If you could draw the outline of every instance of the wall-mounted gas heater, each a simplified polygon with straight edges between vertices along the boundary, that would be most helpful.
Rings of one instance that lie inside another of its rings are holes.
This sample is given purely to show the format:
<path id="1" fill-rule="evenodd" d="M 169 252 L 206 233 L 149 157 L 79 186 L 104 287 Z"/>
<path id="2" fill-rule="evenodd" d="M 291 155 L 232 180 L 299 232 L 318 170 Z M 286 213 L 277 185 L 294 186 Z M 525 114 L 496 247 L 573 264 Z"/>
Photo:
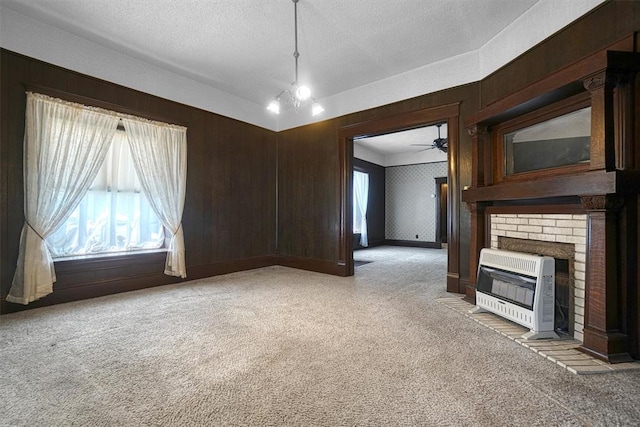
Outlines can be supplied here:
<path id="1" fill-rule="evenodd" d="M 554 330 L 555 290 L 554 276 L 555 264 L 555 258 L 510 251 L 490 249 L 481 250 L 476 286 L 476 307 L 472 312 L 476 313 L 486 311 L 492 312 L 530 329 L 530 332 L 523 334 L 522 339 L 534 339 L 559 338 Z"/>

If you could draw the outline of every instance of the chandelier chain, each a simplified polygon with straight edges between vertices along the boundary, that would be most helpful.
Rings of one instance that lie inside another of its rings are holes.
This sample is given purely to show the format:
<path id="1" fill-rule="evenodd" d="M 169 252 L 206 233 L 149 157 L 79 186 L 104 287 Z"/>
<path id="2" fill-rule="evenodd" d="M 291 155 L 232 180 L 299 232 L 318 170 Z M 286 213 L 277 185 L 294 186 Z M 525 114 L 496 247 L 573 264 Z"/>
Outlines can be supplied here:
<path id="1" fill-rule="evenodd" d="M 295 59 L 295 80 L 294 84 L 297 85 L 299 80 L 298 79 L 298 59 L 299 55 L 298 46 L 298 23 L 297 12 L 298 0 L 293 0 L 294 6 L 294 31 L 295 49 L 293 55 Z"/>

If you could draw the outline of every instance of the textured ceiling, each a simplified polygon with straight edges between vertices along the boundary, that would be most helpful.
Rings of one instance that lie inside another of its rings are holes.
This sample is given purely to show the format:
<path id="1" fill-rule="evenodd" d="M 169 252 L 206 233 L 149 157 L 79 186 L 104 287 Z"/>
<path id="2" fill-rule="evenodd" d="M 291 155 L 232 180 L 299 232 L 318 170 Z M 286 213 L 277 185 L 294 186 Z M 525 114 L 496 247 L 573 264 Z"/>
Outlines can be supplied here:
<path id="1" fill-rule="evenodd" d="M 356 140 L 353 142 L 383 155 L 412 152 L 417 153 L 431 148 L 429 147 L 438 136 L 438 130 L 436 126 L 428 126 L 420 128 L 370 137 L 362 138 Z M 445 122 L 441 127 L 440 131 L 440 135 L 443 139 L 447 137 L 447 126 Z M 440 155 L 437 160 L 442 160 Z"/>
<path id="2" fill-rule="evenodd" d="M 2 6 L 88 40 L 185 76 L 262 106 L 294 80 L 293 3 L 289 0 L 59 0 L 0 0 Z M 316 98 L 324 98 L 426 65 L 430 63 L 478 49 L 535 4 L 537 0 L 301 0 L 298 5 L 299 21 L 300 81 L 309 83 Z"/>

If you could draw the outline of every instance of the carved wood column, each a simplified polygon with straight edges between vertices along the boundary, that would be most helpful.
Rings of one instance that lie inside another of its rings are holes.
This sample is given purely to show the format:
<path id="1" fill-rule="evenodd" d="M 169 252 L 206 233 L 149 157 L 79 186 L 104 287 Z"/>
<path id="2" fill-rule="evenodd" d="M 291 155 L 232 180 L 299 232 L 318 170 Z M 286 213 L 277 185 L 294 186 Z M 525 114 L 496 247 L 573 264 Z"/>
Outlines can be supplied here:
<path id="1" fill-rule="evenodd" d="M 634 82 L 636 73 L 621 73 L 619 80 L 614 91 L 614 123 L 615 157 L 616 169 L 625 170 L 632 170 L 640 168 L 640 163 L 638 160 L 639 153 L 636 147 L 634 131 L 636 111 L 634 107 L 635 97 L 635 86 Z"/>
<path id="2" fill-rule="evenodd" d="M 472 140 L 472 187 L 475 188 L 492 184 L 492 152 L 488 129 L 486 126 L 476 124 L 467 128 L 467 131 Z"/>
<path id="3" fill-rule="evenodd" d="M 581 350 L 610 363 L 614 363 L 632 360 L 629 354 L 629 337 L 623 333 L 624 312 L 620 299 L 622 285 L 619 280 L 618 263 L 620 254 L 617 241 L 619 212 L 625 200 L 615 195 L 581 196 L 582 205 L 588 213 L 588 246 L 587 257 L 584 340 Z"/>
<path id="4" fill-rule="evenodd" d="M 486 228 L 485 203 L 477 203 L 473 202 L 468 204 L 471 218 L 471 229 L 469 271 L 469 285 L 467 286 L 464 299 L 469 302 L 475 304 L 475 290 L 476 280 L 480 251 L 484 247 Z"/>
<path id="5" fill-rule="evenodd" d="M 600 169 L 613 170 L 616 165 L 616 153 L 614 141 L 615 126 L 614 121 L 614 93 L 616 86 L 621 83 L 623 76 L 617 73 L 607 70 L 590 76 L 583 80 L 583 85 L 591 94 L 591 132 L 590 155 L 590 169 L 595 170 Z"/>
<path id="6" fill-rule="evenodd" d="M 471 138 L 473 150 L 472 155 L 472 187 L 477 188 L 492 184 L 492 153 L 488 130 L 486 126 L 476 124 L 467 128 L 467 131 Z M 467 204 L 470 212 L 471 222 L 469 260 L 469 283 L 465 290 L 465 300 L 475 304 L 475 284 L 480 251 L 485 245 L 486 222 L 485 211 L 486 203 L 478 203 L 472 202 Z"/>
<path id="7" fill-rule="evenodd" d="M 616 169 L 620 170 L 637 168 L 640 164 L 638 160 L 638 153 L 634 143 L 634 120 L 635 109 L 634 102 L 635 78 L 637 70 L 609 69 L 593 75 L 583 80 L 583 86 L 591 92 L 592 108 L 591 139 L 591 169 L 598 169 L 604 167 L 608 170 Z M 600 155 L 604 153 L 604 158 Z"/>

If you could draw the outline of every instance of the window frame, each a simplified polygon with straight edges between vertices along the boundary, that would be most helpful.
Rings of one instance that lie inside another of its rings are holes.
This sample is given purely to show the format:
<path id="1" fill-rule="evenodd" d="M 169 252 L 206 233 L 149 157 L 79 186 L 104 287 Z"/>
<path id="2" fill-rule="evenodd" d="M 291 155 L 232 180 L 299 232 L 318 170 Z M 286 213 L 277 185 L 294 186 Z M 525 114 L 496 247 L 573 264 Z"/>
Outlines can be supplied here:
<path id="1" fill-rule="evenodd" d="M 492 148 L 496 154 L 493 158 L 493 174 L 495 183 L 517 182 L 534 180 L 544 177 L 565 175 L 588 171 L 590 167 L 591 159 L 587 162 L 523 172 L 507 174 L 505 164 L 507 160 L 504 145 L 504 136 L 509 133 L 535 125 L 591 106 L 590 92 L 584 92 L 509 120 L 495 125 L 492 131 Z"/>

